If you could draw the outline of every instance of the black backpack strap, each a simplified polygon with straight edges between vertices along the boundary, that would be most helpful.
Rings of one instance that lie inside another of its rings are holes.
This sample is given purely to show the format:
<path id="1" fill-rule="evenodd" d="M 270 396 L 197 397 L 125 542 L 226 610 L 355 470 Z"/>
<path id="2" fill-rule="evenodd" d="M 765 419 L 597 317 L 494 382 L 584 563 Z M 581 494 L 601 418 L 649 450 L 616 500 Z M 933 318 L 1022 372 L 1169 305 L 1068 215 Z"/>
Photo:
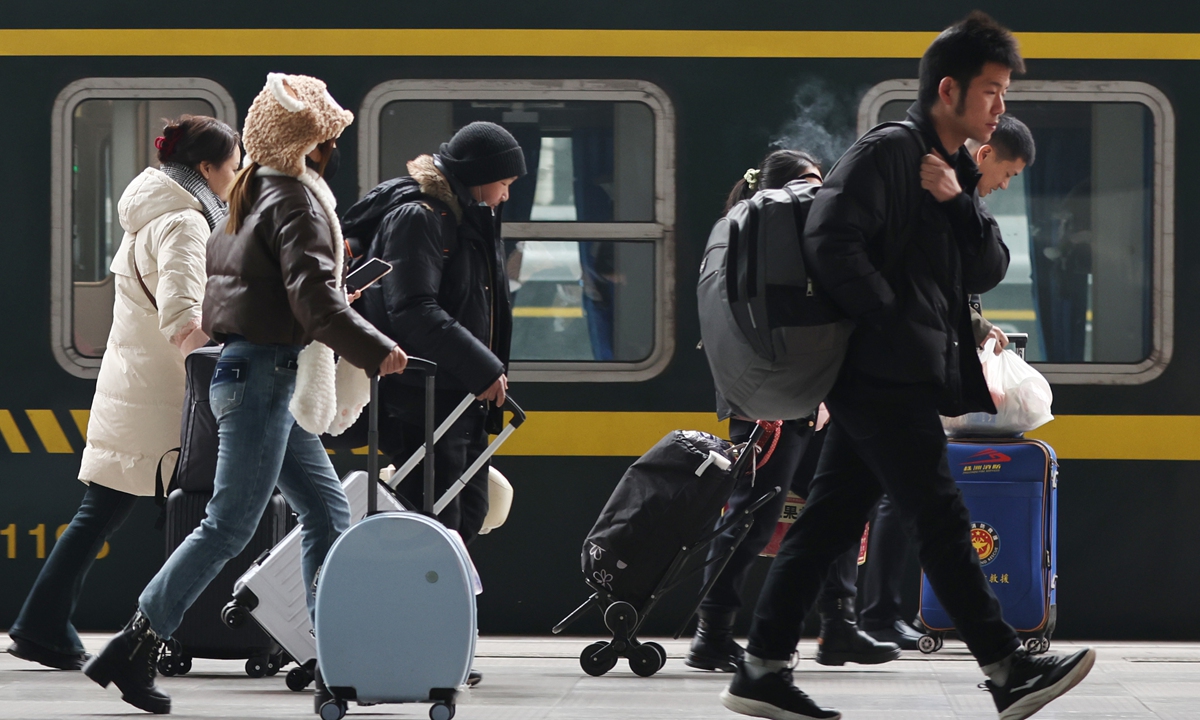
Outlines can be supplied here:
<path id="1" fill-rule="evenodd" d="M 156 466 L 155 485 L 155 503 L 160 509 L 160 513 L 158 518 L 155 523 L 155 529 L 161 530 L 165 522 L 166 506 L 166 486 L 164 485 L 162 471 L 162 463 L 165 459 L 167 455 L 173 452 L 177 453 L 181 452 L 181 446 L 167 450 L 161 457 Z M 169 480 L 169 485 L 173 486 L 176 482 L 179 466 L 177 462 L 175 467 Z"/>

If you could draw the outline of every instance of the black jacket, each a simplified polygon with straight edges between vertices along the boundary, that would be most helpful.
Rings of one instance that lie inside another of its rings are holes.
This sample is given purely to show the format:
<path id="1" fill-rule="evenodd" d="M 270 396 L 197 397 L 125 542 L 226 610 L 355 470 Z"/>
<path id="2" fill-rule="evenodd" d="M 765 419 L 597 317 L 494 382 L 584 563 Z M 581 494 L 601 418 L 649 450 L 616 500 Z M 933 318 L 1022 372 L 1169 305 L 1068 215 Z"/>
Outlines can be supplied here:
<path id="1" fill-rule="evenodd" d="M 303 345 L 314 339 L 323 342 L 355 365 L 374 374 L 394 344 L 347 306 L 345 293 L 334 285 L 335 247 L 326 213 L 313 195 L 296 177 L 268 175 L 251 178 L 257 197 L 237 234 L 229 235 L 224 223 L 215 230 L 207 245 L 207 283 L 203 306 L 203 330 L 221 343 L 230 334 L 239 334 L 255 344 Z"/>
<path id="2" fill-rule="evenodd" d="M 967 295 L 986 292 L 1003 280 L 1010 259 L 997 225 L 977 195 L 978 169 L 964 148 L 951 157 L 941 144 L 930 120 L 915 103 L 908 112 L 921 138 L 905 127 L 889 126 L 865 134 L 839 161 L 814 201 L 805 228 L 803 251 L 813 277 L 858 326 L 850 339 L 843 377 L 857 377 L 878 388 L 931 394 L 943 415 L 957 415 L 972 411 L 995 412 L 975 350 Z M 920 185 L 920 164 L 926 148 L 935 149 L 955 167 L 963 194 L 940 204 Z"/>
<path id="3" fill-rule="evenodd" d="M 392 264 L 393 270 L 365 292 L 357 304 L 364 316 L 409 353 L 438 363 L 437 388 L 457 394 L 482 393 L 507 369 L 512 323 L 511 301 L 505 273 L 499 214 L 472 202 L 467 189 L 437 166 L 432 156 L 421 156 L 407 165 L 411 176 L 390 180 L 378 186 L 345 213 L 342 230 L 350 246 L 366 247 L 366 257 L 378 257 Z M 393 383 L 411 385 L 420 383 L 419 378 L 399 375 Z"/>

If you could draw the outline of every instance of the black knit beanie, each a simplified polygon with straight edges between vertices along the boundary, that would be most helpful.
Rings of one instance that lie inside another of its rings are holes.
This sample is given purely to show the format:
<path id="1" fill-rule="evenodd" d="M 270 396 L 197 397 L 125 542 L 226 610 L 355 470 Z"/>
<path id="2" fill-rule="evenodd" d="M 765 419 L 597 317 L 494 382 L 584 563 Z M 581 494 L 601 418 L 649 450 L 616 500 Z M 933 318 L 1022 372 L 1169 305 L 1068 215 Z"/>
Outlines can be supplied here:
<path id="1" fill-rule="evenodd" d="M 460 181 L 470 187 L 484 185 L 507 178 L 524 176 L 527 172 L 523 152 L 515 138 L 502 126 L 489 122 L 472 122 L 458 131 L 449 142 L 441 144 L 438 155 L 443 164 Z"/>

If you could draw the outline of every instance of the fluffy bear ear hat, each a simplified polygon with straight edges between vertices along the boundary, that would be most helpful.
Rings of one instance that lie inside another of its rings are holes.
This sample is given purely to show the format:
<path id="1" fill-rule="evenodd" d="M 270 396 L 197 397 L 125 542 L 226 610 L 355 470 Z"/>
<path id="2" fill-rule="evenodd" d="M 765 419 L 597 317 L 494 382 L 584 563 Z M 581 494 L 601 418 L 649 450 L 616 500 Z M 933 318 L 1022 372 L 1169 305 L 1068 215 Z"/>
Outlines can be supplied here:
<path id="1" fill-rule="evenodd" d="M 342 108 L 330 95 L 324 82 L 314 77 L 269 73 L 265 86 L 256 97 L 248 111 L 242 136 L 247 155 L 252 161 L 297 178 L 305 172 L 305 157 L 320 143 L 339 136 L 353 122 L 354 114 Z"/>

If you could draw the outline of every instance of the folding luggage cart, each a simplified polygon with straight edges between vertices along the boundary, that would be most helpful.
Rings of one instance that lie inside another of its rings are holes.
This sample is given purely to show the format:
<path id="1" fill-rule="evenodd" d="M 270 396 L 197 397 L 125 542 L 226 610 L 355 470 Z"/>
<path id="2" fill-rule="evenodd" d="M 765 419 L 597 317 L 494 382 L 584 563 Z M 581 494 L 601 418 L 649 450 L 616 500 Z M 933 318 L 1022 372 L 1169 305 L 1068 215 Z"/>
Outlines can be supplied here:
<path id="1" fill-rule="evenodd" d="M 723 469 L 715 462 L 703 461 L 693 474 L 702 481 L 706 473 L 717 473 L 720 480 L 728 481 L 728 490 L 710 512 L 701 512 L 699 516 L 709 518 L 708 522 L 697 526 L 677 549 L 661 548 L 671 556 L 655 584 L 646 587 L 647 592 L 634 593 L 615 591 L 600 578 L 585 575 L 584 580 L 594 592 L 587 600 L 553 627 L 552 632 L 557 635 L 593 608 L 600 611 L 613 639 L 591 643 L 580 653 L 580 665 L 588 675 L 601 676 L 613 668 L 620 658 L 626 658 L 632 671 L 643 678 L 653 675 L 666 664 L 665 650 L 657 643 L 640 641 L 636 636 L 649 614 L 665 594 L 713 563 L 717 563 L 717 572 L 703 588 L 674 637 L 681 635 L 736 549 L 748 533 L 754 521 L 753 513 L 780 492 L 778 487 L 766 489 L 761 497 L 749 506 L 722 521 L 713 529 L 735 483 L 754 467 L 765 428 L 759 425 L 744 445 L 729 449 L 737 458 Z M 734 542 L 724 555 L 698 562 L 692 560 L 703 555 L 712 541 L 732 528 L 739 528 Z M 635 463 L 622 479 L 597 523 L 601 522 L 623 490 L 621 485 L 638 479 L 632 473 Z M 680 430 L 666 437 L 638 462 L 644 462 Z M 647 464 L 651 468 L 662 465 L 656 462 Z"/>

